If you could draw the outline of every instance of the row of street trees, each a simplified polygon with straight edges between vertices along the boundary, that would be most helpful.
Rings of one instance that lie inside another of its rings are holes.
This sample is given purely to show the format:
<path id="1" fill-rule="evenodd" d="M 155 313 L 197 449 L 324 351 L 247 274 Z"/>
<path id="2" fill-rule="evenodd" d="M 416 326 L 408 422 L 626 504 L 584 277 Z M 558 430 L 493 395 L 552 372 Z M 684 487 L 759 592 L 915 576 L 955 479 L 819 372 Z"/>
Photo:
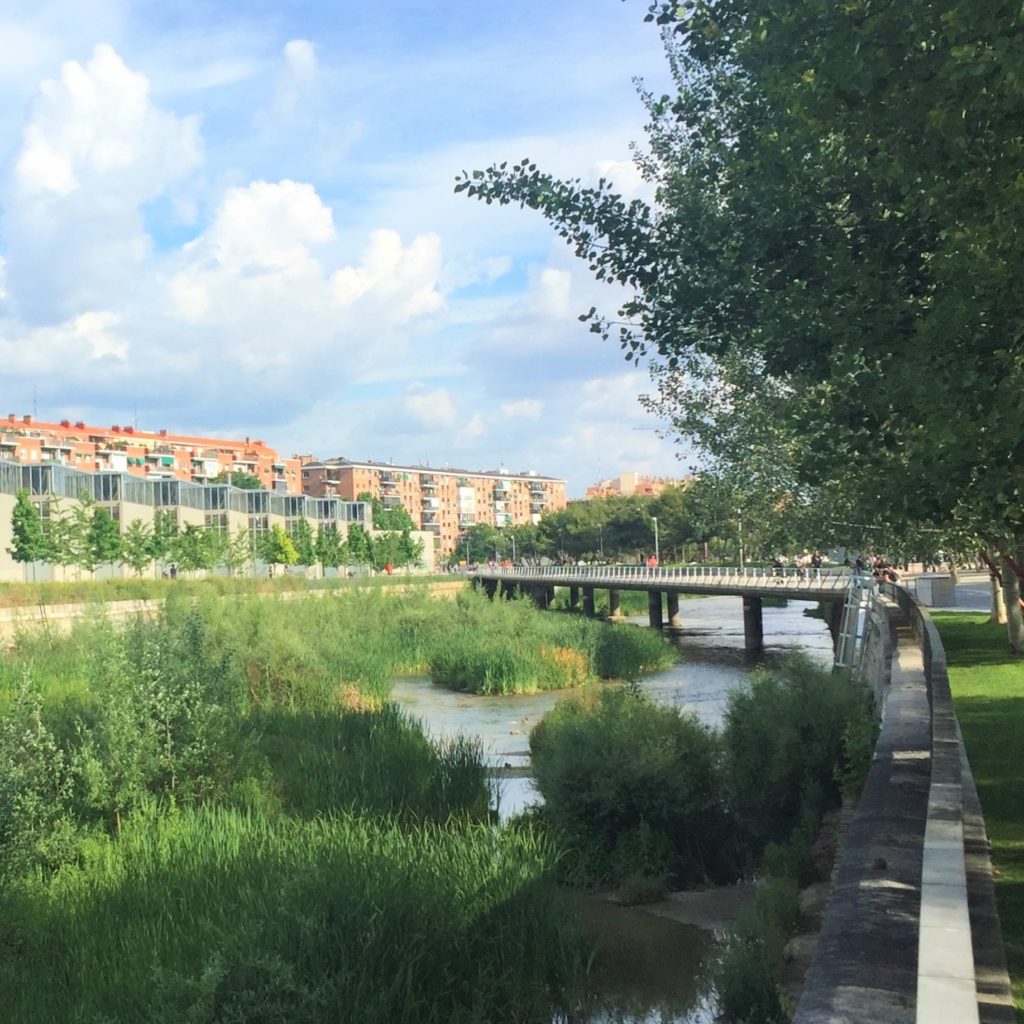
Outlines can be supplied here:
<path id="1" fill-rule="evenodd" d="M 659 548 L 663 561 L 702 561 L 709 558 L 739 560 L 741 545 L 748 559 L 768 559 L 775 553 L 824 544 L 811 526 L 792 514 L 788 506 L 761 508 L 744 523 L 742 506 L 731 489 L 723 487 L 719 478 L 706 473 L 680 486 L 667 487 L 659 497 L 619 496 L 572 502 L 563 509 L 546 513 L 537 524 L 497 529 L 486 524 L 471 525 L 462 535 L 452 560 L 484 561 L 490 559 L 560 558 L 632 561 L 655 550 L 654 528 L 657 521 Z"/>
<path id="2" fill-rule="evenodd" d="M 257 560 L 272 564 L 335 567 L 364 564 L 379 570 L 389 563 L 396 567 L 417 565 L 422 557 L 422 543 L 413 541 L 407 529 L 372 535 L 356 523 L 349 526 L 347 539 L 331 528 L 315 532 L 307 521 L 301 519 L 289 533 L 277 523 L 267 532 L 256 535 L 241 527 L 234 534 L 189 524 L 180 530 L 173 512 L 157 512 L 152 526 L 135 519 L 122 532 L 110 513 L 85 494 L 65 514 L 57 501 L 50 501 L 49 516 L 45 523 L 25 490 L 18 492 L 12 516 L 12 545 L 10 551 L 15 561 L 32 565 L 42 562 L 92 574 L 103 565 L 125 564 L 139 577 L 155 563 L 173 564 L 186 573 L 222 567 L 235 576 Z"/>
<path id="3" fill-rule="evenodd" d="M 650 359 L 656 388 L 648 403 L 699 449 L 748 520 L 757 508 L 785 508 L 820 534 L 873 549 L 984 551 L 1007 591 L 1011 647 L 1024 654 L 1024 626 L 1018 600 L 1024 561 L 1024 303 L 1018 282 L 1024 267 L 1021 107 L 1024 100 L 1024 13 L 1008 0 L 906 0 L 897 4 L 676 0 L 652 4 L 647 17 L 664 29 L 674 90 L 663 96 L 646 93 L 647 146 L 637 162 L 656 199 L 625 201 L 605 179 L 592 188 L 546 174 L 527 159 L 461 175 L 455 189 L 489 202 L 517 203 L 540 211 L 601 280 L 626 286 L 627 297 L 613 317 L 592 309 L 581 317 L 599 336 L 616 338 L 628 360 Z"/>

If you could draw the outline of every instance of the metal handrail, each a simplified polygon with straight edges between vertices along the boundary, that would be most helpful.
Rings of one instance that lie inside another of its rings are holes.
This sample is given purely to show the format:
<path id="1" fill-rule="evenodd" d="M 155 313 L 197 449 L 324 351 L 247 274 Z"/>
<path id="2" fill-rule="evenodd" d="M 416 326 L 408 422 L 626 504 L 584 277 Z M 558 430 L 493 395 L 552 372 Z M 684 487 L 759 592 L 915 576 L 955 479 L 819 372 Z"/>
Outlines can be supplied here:
<path id="1" fill-rule="evenodd" d="M 594 585 L 628 582 L 675 585 L 690 583 L 712 586 L 766 586 L 775 585 L 796 589 L 836 590 L 847 588 L 852 575 L 846 570 L 784 567 L 770 569 L 709 566 L 692 566 L 665 568 L 634 565 L 600 566 L 496 566 L 480 567 L 470 574 L 483 578 L 535 579 L 561 581 L 565 584 Z"/>

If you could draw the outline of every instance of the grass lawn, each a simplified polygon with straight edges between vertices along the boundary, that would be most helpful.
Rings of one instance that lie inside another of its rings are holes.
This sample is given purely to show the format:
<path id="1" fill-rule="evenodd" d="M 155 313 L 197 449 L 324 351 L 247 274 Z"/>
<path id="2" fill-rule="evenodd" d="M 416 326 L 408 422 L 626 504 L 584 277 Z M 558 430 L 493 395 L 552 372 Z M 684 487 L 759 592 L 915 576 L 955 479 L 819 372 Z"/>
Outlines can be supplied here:
<path id="1" fill-rule="evenodd" d="M 1010 656 L 1005 627 L 988 623 L 987 616 L 952 613 L 932 613 L 946 649 L 950 682 L 966 747 L 979 793 L 991 846 L 997 900 L 1019 1021 L 1024 1022 L 1024 658 Z"/>

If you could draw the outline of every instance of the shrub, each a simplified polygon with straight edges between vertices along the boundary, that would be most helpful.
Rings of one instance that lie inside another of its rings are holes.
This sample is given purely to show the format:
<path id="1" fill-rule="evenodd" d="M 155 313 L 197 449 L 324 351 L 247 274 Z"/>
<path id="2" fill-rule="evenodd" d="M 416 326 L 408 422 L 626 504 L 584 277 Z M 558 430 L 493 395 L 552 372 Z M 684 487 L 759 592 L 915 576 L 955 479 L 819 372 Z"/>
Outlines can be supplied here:
<path id="1" fill-rule="evenodd" d="M 613 688 L 560 702 L 535 728 L 529 739 L 537 786 L 544 798 L 543 816 L 567 839 L 570 850 L 566 869 L 587 883 L 620 883 L 629 877 L 634 890 L 641 879 L 673 879 L 681 884 L 735 879 L 738 862 L 731 823 L 721 798 L 723 787 L 719 766 L 719 744 L 714 734 L 690 715 L 652 703 L 638 688 Z"/>
<path id="2" fill-rule="evenodd" d="M 723 732 L 730 797 L 735 811 L 757 850 L 769 842 L 785 843 L 808 807 L 816 815 L 840 802 L 841 781 L 851 764 L 851 731 L 870 718 L 870 699 L 865 689 L 843 677 L 814 667 L 806 658 L 795 656 L 774 672 L 759 671 L 752 677 L 750 688 L 730 693 Z M 863 744 L 855 756 L 863 761 Z"/>

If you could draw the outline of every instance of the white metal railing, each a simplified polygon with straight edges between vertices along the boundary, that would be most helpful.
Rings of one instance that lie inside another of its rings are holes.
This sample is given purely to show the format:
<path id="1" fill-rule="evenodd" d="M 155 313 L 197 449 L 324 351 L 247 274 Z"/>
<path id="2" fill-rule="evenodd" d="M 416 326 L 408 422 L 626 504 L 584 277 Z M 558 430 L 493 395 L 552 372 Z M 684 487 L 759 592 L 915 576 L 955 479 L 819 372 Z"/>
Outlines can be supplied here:
<path id="1" fill-rule="evenodd" d="M 691 566 L 667 568 L 634 565 L 592 566 L 526 566 L 481 565 L 470 574 L 488 578 L 539 579 L 560 582 L 564 585 L 605 585 L 617 582 L 677 585 L 694 584 L 725 587 L 747 586 L 807 590 L 844 590 L 851 582 L 851 575 L 846 569 L 821 569 L 786 567 L 749 568 L 706 566 Z"/>

